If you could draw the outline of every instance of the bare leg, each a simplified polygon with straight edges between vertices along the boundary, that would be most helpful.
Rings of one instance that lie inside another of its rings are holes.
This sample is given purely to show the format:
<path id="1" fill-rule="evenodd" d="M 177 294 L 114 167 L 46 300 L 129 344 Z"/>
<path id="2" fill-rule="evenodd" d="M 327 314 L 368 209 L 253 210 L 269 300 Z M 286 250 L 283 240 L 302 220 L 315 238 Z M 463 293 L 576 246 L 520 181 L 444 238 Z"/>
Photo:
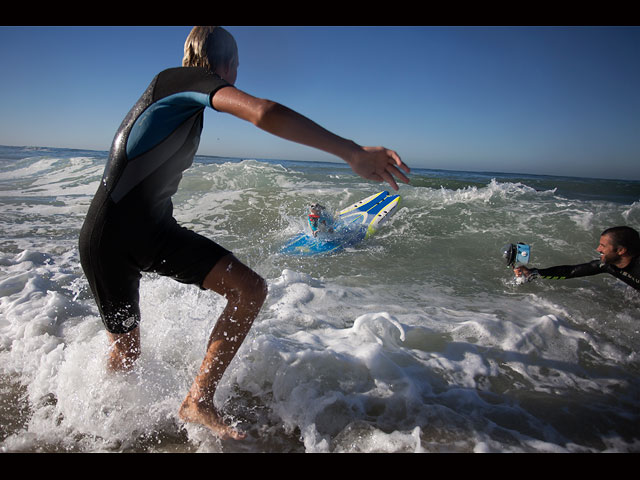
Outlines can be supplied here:
<path id="1" fill-rule="evenodd" d="M 214 406 L 214 395 L 220 380 L 237 352 L 265 300 L 267 293 L 266 283 L 261 277 L 232 256 L 227 256 L 216 264 L 204 281 L 203 286 L 226 297 L 228 303 L 218 320 L 210 336 L 206 353 L 198 374 L 180 408 L 179 414 L 183 421 L 205 425 L 220 437 L 239 439 L 244 438 L 244 434 L 225 424 L 220 413 Z"/>
<path id="2" fill-rule="evenodd" d="M 107 334 L 111 344 L 111 348 L 107 364 L 107 368 L 113 372 L 123 372 L 130 371 L 133 367 L 140 354 L 140 330 L 137 326 L 135 329 L 125 334 L 115 334 L 107 332 Z"/>

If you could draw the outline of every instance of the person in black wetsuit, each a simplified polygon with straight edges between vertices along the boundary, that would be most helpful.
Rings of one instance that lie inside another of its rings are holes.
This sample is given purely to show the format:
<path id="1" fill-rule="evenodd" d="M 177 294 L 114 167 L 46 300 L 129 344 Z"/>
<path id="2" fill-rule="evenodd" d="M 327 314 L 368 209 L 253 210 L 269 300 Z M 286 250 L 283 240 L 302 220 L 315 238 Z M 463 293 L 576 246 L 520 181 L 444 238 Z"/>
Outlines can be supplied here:
<path id="1" fill-rule="evenodd" d="M 227 304 L 211 333 L 202 365 L 178 413 L 183 421 L 203 424 L 223 438 L 243 438 L 244 434 L 226 424 L 214 405 L 213 398 L 218 384 L 263 305 L 267 294 L 266 282 L 229 252 L 211 240 L 178 225 L 173 216 L 172 195 L 176 192 L 184 170 L 191 165 L 199 143 L 205 107 L 233 115 L 277 136 L 331 153 L 342 159 L 361 177 L 376 181 L 386 181 L 397 191 L 395 178 L 408 183 L 409 169 L 394 151 L 381 147 L 364 147 L 329 132 L 305 117 L 273 101 L 256 98 L 234 87 L 238 66 L 238 50 L 232 35 L 220 27 L 194 27 L 185 42 L 183 66 L 162 71 L 154 79 L 124 119 L 114 138 L 105 170 L 80 232 L 79 247 L 81 263 L 105 326 L 111 346 L 108 366 L 111 371 L 128 371 L 140 354 L 140 333 L 139 284 L 142 272 L 154 272 L 216 292 L 227 299 Z"/>
<path id="2" fill-rule="evenodd" d="M 608 273 L 621 280 L 635 289 L 640 291 L 640 240 L 638 232 L 632 228 L 625 226 L 608 228 L 601 235 L 597 250 L 600 254 L 600 259 L 583 264 L 558 266 L 542 269 L 531 269 L 521 266 L 514 268 L 516 276 L 524 276 L 527 280 L 539 277 L 547 279 L 566 279 Z"/>

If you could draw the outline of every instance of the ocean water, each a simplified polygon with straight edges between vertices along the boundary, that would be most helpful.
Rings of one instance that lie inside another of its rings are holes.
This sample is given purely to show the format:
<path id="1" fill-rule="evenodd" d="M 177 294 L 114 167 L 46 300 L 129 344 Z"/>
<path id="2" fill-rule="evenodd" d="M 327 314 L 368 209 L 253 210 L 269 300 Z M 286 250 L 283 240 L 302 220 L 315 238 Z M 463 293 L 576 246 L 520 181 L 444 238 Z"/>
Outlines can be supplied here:
<path id="1" fill-rule="evenodd" d="M 366 242 L 331 256 L 309 259 L 283 257 L 277 250 L 305 226 L 306 205 L 317 200 L 334 211 L 380 190 L 380 185 L 362 180 L 341 164 L 198 157 L 186 174 L 174 202 L 178 221 L 214 239 L 267 279 L 270 293 L 261 313 L 222 382 L 215 399 L 231 421 L 248 432 L 247 440 L 222 442 L 200 427 L 181 423 L 176 414 L 201 361 L 208 335 L 225 302 L 217 295 L 150 274 L 141 283 L 142 355 L 136 370 L 126 376 L 106 373 L 107 338 L 78 261 L 77 234 L 104 168 L 107 152 L 0 146 L 0 452 L 640 452 L 640 294 L 608 275 L 561 281 L 517 282 L 501 257 L 502 245 L 520 241 L 530 244 L 533 266 L 581 263 L 595 258 L 600 231 L 620 223 L 640 228 L 640 182 L 413 169 L 411 185 L 401 185 L 402 204 L 394 217 Z"/>

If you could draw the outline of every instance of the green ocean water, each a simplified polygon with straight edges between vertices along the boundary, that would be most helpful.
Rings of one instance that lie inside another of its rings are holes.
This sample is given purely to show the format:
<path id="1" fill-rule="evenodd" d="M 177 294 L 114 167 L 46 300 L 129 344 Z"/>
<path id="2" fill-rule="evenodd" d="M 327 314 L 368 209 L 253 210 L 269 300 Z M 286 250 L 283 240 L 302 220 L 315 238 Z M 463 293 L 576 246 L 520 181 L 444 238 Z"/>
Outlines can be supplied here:
<path id="1" fill-rule="evenodd" d="M 199 157 L 185 174 L 174 204 L 177 221 L 219 242 L 268 280 L 270 296 L 217 393 L 216 403 L 249 434 L 243 443 L 222 443 L 200 428 L 181 424 L 176 413 L 202 358 L 209 331 L 225 304 L 222 298 L 166 278 L 145 275 L 141 287 L 143 356 L 135 374 L 115 378 L 105 372 L 106 336 L 78 262 L 77 235 L 104 168 L 107 152 L 46 148 L 0 147 L 0 408 L 0 451 L 167 452 L 634 452 L 640 450 L 640 357 L 640 295 L 610 276 L 518 284 L 501 257 L 503 244 L 528 242 L 534 266 L 582 263 L 598 257 L 595 251 L 601 231 L 616 224 L 640 228 L 640 182 L 544 176 L 414 169 L 410 185 L 402 185 L 400 210 L 371 239 L 334 255 L 306 260 L 279 255 L 280 246 L 305 227 L 308 203 L 317 201 L 334 211 L 381 190 L 381 184 L 364 181 L 341 164 Z"/>

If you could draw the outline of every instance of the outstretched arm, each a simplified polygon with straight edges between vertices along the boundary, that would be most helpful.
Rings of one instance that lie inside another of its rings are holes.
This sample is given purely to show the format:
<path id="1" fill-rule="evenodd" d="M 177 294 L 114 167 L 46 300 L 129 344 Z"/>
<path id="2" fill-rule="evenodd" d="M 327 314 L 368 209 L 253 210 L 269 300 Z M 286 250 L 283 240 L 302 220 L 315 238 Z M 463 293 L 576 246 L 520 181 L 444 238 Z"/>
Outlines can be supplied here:
<path id="1" fill-rule="evenodd" d="M 563 265 L 551 267 L 543 269 L 528 269 L 527 267 L 521 266 L 514 268 L 514 272 L 516 276 L 524 275 L 527 279 L 530 277 L 539 277 L 547 279 L 567 279 L 595 275 L 605 272 L 604 265 L 598 259 L 587 263 L 575 265 Z"/>
<path id="2" fill-rule="evenodd" d="M 219 111 L 225 112 L 252 123 L 259 128 L 278 137 L 315 148 L 337 156 L 345 161 L 355 173 L 367 179 L 380 182 L 385 181 L 395 190 L 399 189 L 394 177 L 407 184 L 410 180 L 403 172 L 409 173 L 410 169 L 400 158 L 396 152 L 382 147 L 364 147 L 336 135 L 296 112 L 280 104 L 269 100 L 257 98 L 235 88 L 222 88 L 212 97 L 212 107 Z"/>

